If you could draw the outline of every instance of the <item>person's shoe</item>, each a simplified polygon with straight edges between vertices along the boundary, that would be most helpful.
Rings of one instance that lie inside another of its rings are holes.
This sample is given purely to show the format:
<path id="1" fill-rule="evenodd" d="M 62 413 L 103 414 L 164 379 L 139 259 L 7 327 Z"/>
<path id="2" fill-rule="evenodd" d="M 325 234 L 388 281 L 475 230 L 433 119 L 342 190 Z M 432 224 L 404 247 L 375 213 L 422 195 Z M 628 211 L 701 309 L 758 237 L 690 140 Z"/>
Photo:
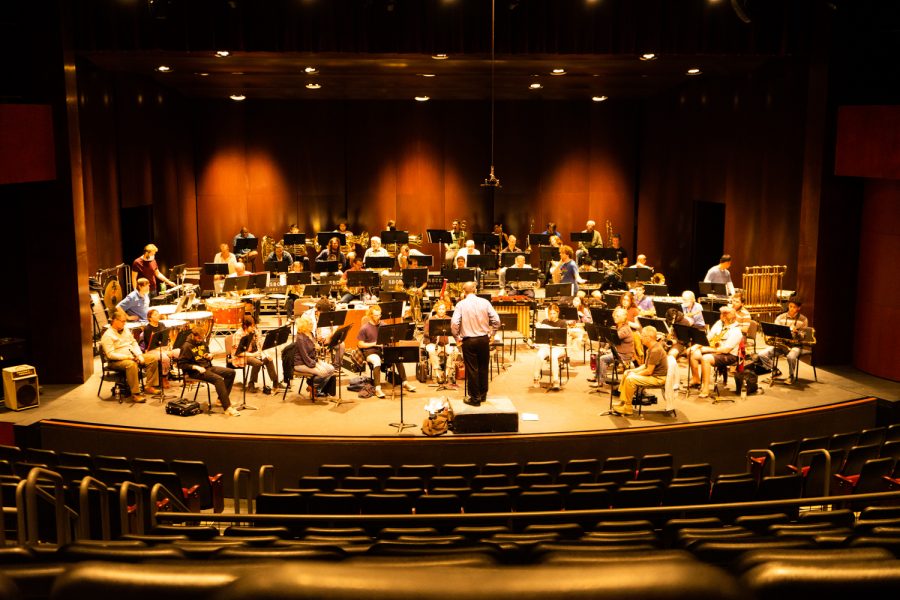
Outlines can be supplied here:
<path id="1" fill-rule="evenodd" d="M 707 390 L 701 390 L 698 397 L 701 398 L 705 398 L 709 397 L 709 391 Z"/>
<path id="2" fill-rule="evenodd" d="M 404 381 L 402 385 L 403 388 L 408 392 L 415 392 L 416 390 L 415 386 L 411 385 L 408 381 Z"/>
<path id="3" fill-rule="evenodd" d="M 247 392 L 250 393 L 257 393 L 258 389 L 255 383 L 251 383 L 247 385 Z"/>
<path id="4" fill-rule="evenodd" d="M 159 393 L 159 391 L 157 388 L 150 386 L 145 386 L 144 388 L 144 392 L 151 395 L 155 395 Z"/>
<path id="5" fill-rule="evenodd" d="M 541 387 L 540 380 L 541 379 L 534 379 L 533 382 L 533 387 L 536 388 L 536 389 Z"/>
<path id="6" fill-rule="evenodd" d="M 614 388 L 611 393 L 615 397 L 616 397 L 620 396 L 620 392 L 618 388 Z"/>
<path id="7" fill-rule="evenodd" d="M 382 399 L 386 397 L 382 390 L 381 386 L 376 386 L 375 389 L 375 396 Z"/>
<path id="8" fill-rule="evenodd" d="M 560 388 L 560 383 L 558 382 L 552 382 L 551 385 L 550 390 L 553 391 L 558 391 L 562 388 Z"/>
<path id="9" fill-rule="evenodd" d="M 226 415 L 230 416 L 237 417 L 241 416 L 241 414 L 234 406 L 228 408 L 225 412 Z"/>
<path id="10" fill-rule="evenodd" d="M 481 402 L 480 403 L 477 399 L 470 397 L 466 397 L 468 398 L 464 399 L 464 403 L 471 406 L 480 406 Z"/>
<path id="11" fill-rule="evenodd" d="M 272 392 L 272 388 L 268 386 L 264 386 L 263 390 L 263 394 L 268 395 L 270 395 Z"/>
<path id="12" fill-rule="evenodd" d="M 444 382 L 444 374 L 442 370 L 437 369 L 434 372 L 433 378 L 435 382 L 439 384 L 443 384 Z"/>
<path id="13" fill-rule="evenodd" d="M 595 383 L 597 382 L 597 378 L 595 377 L 590 377 L 585 380 L 590 383 Z"/>
<path id="14" fill-rule="evenodd" d="M 146 400 L 144 396 L 140 394 L 136 394 L 132 395 L 131 400 L 134 403 L 142 403 L 146 402 Z"/>
<path id="15" fill-rule="evenodd" d="M 699 389 L 701 386 L 701 384 L 699 383 L 690 383 L 689 385 L 689 389 Z"/>

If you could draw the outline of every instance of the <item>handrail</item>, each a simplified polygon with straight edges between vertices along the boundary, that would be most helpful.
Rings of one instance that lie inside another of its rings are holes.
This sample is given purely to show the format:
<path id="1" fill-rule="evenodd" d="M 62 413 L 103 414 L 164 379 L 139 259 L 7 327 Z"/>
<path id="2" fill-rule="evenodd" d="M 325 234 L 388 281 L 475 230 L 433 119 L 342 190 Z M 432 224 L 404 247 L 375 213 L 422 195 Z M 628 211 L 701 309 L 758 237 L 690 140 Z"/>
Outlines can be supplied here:
<path id="1" fill-rule="evenodd" d="M 259 493 L 275 493 L 275 469 L 274 465 L 262 465 L 259 470 L 258 485 Z"/>
<path id="2" fill-rule="evenodd" d="M 234 514 L 241 514 L 241 500 L 246 498 L 246 506 L 248 515 L 253 512 L 253 493 L 249 469 L 239 467 L 234 470 L 233 479 Z M 246 496 L 242 497 L 240 494 L 241 486 L 241 482 L 245 482 Z"/>
<path id="3" fill-rule="evenodd" d="M 747 457 L 749 462 L 751 454 L 757 453 L 766 454 L 768 459 L 769 476 L 775 476 L 775 459 L 774 452 L 770 449 L 752 449 L 747 451 Z"/>
<path id="4" fill-rule="evenodd" d="M 24 498 L 25 480 L 20 480 L 17 485 L 16 489 L 17 523 L 17 535 L 18 545 L 24 545 L 26 542 L 26 528 L 25 511 L 18 508 L 25 505 Z"/>
<path id="5" fill-rule="evenodd" d="M 824 479 L 823 495 L 830 496 L 830 483 L 832 475 L 831 472 L 832 458 L 830 452 L 826 449 L 812 449 L 803 451 L 798 454 L 798 464 L 800 457 L 805 455 L 820 454 L 820 453 L 825 455 L 825 469 L 826 476 Z"/>
<path id="6" fill-rule="evenodd" d="M 379 515 L 367 514 L 340 515 L 318 514 L 290 515 L 256 514 L 248 515 L 168 512 L 162 514 L 164 520 L 173 521 L 203 520 L 213 522 L 238 522 L 306 524 L 327 521 L 344 524 L 381 522 L 416 523 L 442 521 L 466 524 L 502 520 L 511 521 L 533 519 L 552 521 L 563 521 L 586 518 L 594 519 L 627 517 L 650 518 L 671 514 L 696 513 L 762 508 L 768 509 L 797 506 L 812 506 L 847 502 L 900 500 L 900 491 L 861 494 L 773 500 L 714 504 L 666 506 L 607 509 L 575 510 L 569 511 L 477 513 Z"/>
<path id="7" fill-rule="evenodd" d="M 26 529 L 25 538 L 28 543 L 39 543 L 39 526 L 37 500 L 39 495 L 44 498 L 49 500 L 52 496 L 37 486 L 39 477 L 44 477 L 44 484 L 48 481 L 53 484 L 54 492 L 52 497 L 54 505 L 57 531 L 56 542 L 60 545 L 70 542 L 70 538 L 67 518 L 69 513 L 76 514 L 65 505 L 64 479 L 60 474 L 40 467 L 34 467 L 29 472 L 24 485 L 24 503 L 17 506 L 20 512 L 24 509 Z"/>
<path id="8" fill-rule="evenodd" d="M 147 488 L 145 485 L 127 481 L 121 484 L 119 492 L 120 523 L 122 536 L 129 533 L 135 533 L 140 535 L 144 534 L 145 529 L 144 524 L 144 500 L 143 490 Z M 132 490 L 135 487 L 135 525 L 133 532 L 129 521 L 128 500 L 129 494 Z"/>
<path id="9" fill-rule="evenodd" d="M 108 540 L 111 538 L 110 529 L 110 516 L 108 486 L 102 482 L 90 476 L 86 476 L 82 478 L 79 487 L 79 511 L 78 534 L 79 539 L 91 539 L 89 489 L 97 489 L 100 493 L 101 529 L 102 540 Z"/>
<path id="10" fill-rule="evenodd" d="M 150 493 L 150 520 L 151 530 L 156 527 L 157 523 L 156 517 L 158 512 L 158 499 L 161 492 L 181 511 L 185 513 L 189 512 L 188 507 L 173 493 L 160 483 L 157 483 L 152 486 Z"/>

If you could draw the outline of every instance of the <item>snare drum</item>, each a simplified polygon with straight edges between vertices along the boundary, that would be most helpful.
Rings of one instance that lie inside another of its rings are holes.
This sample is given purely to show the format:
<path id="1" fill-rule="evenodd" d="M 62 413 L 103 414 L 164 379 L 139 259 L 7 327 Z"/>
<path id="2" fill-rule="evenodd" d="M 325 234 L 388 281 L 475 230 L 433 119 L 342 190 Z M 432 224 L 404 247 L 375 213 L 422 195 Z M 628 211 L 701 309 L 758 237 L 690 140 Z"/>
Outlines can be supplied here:
<path id="1" fill-rule="evenodd" d="M 183 322 L 185 326 L 193 328 L 196 324 L 203 328 L 204 337 L 208 336 L 211 330 L 213 323 L 213 313 L 208 311 L 191 311 L 187 312 L 176 313 L 172 315 L 172 320 L 167 320 L 170 322 L 173 320 Z"/>
<path id="2" fill-rule="evenodd" d="M 243 319 L 245 310 L 245 306 L 243 302 L 239 300 L 227 298 L 208 298 L 206 304 L 211 313 L 214 323 L 221 326 L 229 326 L 236 328 L 241 326 Z"/>

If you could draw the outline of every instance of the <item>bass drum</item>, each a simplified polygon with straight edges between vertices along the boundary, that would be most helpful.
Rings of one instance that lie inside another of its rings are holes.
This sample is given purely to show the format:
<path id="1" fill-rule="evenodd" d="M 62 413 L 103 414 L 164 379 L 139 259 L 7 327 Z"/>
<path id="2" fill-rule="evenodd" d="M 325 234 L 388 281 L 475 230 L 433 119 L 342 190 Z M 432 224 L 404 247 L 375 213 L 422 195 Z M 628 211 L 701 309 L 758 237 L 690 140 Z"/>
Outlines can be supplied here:
<path id="1" fill-rule="evenodd" d="M 233 328 L 235 329 L 241 326 L 245 311 L 245 306 L 243 301 L 235 299 L 225 298 L 209 298 L 206 302 L 207 307 L 211 313 L 215 325 Z"/>

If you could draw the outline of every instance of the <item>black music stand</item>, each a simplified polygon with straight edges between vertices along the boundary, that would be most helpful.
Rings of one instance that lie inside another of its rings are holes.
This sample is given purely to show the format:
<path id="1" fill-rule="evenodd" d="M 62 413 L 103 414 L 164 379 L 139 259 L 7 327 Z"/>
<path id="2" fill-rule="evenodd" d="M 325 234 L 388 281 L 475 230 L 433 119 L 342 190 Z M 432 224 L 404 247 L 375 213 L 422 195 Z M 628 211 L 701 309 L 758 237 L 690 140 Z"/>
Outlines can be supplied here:
<path id="1" fill-rule="evenodd" d="M 292 334 L 290 325 L 285 325 L 268 331 L 263 342 L 263 351 L 273 348 L 275 348 L 275 369 L 277 374 L 279 363 L 279 348 L 286 343 Z M 265 371 L 262 376 L 265 378 Z"/>
<path id="2" fill-rule="evenodd" d="M 346 245 L 346 234 L 342 232 L 316 232 L 316 241 L 319 246 L 323 248 L 327 247 L 328 242 L 333 238 L 338 238 L 341 247 L 342 246 Z"/>
<path id="3" fill-rule="evenodd" d="M 378 273 L 370 271 L 347 271 L 347 288 L 364 287 L 368 288 L 377 287 L 380 285 L 380 276 Z"/>
<path id="4" fill-rule="evenodd" d="M 675 309 L 676 311 L 683 312 L 682 304 L 680 302 L 674 303 L 654 299 L 654 308 L 657 316 L 661 318 L 666 318 L 669 309 Z M 645 290 L 646 292 L 646 285 Z"/>
<path id="5" fill-rule="evenodd" d="M 286 274 L 286 285 L 307 285 L 312 284 L 312 272 L 290 272 Z"/>
<path id="6" fill-rule="evenodd" d="M 403 285 L 406 288 L 418 288 L 427 283 L 428 275 L 428 271 L 427 267 L 421 267 L 419 268 L 411 268 L 403 269 L 401 273 Z"/>
<path id="7" fill-rule="evenodd" d="M 498 259 L 497 254 L 487 253 L 486 254 L 474 255 L 467 255 L 466 268 L 479 268 L 485 271 L 489 270 L 492 271 L 497 269 Z"/>
<path id="8" fill-rule="evenodd" d="M 153 397 L 159 399 L 162 404 L 166 399 L 175 397 L 166 395 L 163 383 L 163 348 L 167 347 L 170 333 L 176 328 L 162 328 L 155 332 L 149 339 L 145 354 L 157 349 L 159 353 L 158 364 L 158 393 L 153 395 Z"/>
<path id="9" fill-rule="evenodd" d="M 383 270 L 392 268 L 395 260 L 393 257 L 387 256 L 369 256 L 364 258 L 364 267 L 368 269 L 374 269 Z"/>
<path id="10" fill-rule="evenodd" d="M 258 273 L 249 276 L 248 283 L 248 288 L 253 289 L 265 289 L 268 285 L 269 273 L 266 271 Z"/>
<path id="11" fill-rule="evenodd" d="M 206 275 L 214 276 L 216 275 L 227 276 L 229 273 L 229 267 L 227 263 L 204 263 L 203 273 Z"/>
<path id="12" fill-rule="evenodd" d="M 652 269 L 644 267 L 632 267 L 630 268 L 626 268 L 622 270 L 622 276 L 623 282 L 627 283 L 646 282 L 651 280 L 653 272 Z"/>
<path id="13" fill-rule="evenodd" d="M 580 269 L 579 274 L 584 280 L 584 283 L 590 285 L 596 284 L 597 285 L 602 285 L 607 275 L 604 272 L 592 270 L 588 270 L 582 271 Z"/>
<path id="14" fill-rule="evenodd" d="M 449 343 L 449 338 L 452 337 L 451 324 L 451 318 L 445 318 L 441 319 L 435 318 L 428 319 L 428 336 L 431 340 L 436 340 L 440 337 L 444 336 L 448 337 L 448 345 Z M 450 384 L 450 373 L 451 365 L 445 364 L 445 377 L 444 382 L 439 383 L 436 387 L 436 391 L 446 390 L 447 389 L 455 390 L 459 387 L 454 383 Z M 439 345 L 435 341 L 435 346 Z"/>
<path id="15" fill-rule="evenodd" d="M 243 276 L 227 277 L 224 281 L 222 289 L 223 293 L 234 291 L 242 291 L 246 289 L 249 283 L 250 277 L 248 274 Z"/>
<path id="16" fill-rule="evenodd" d="M 295 246 L 299 245 L 306 246 L 306 233 L 284 233 L 283 246 Z"/>
<path id="17" fill-rule="evenodd" d="M 445 277 L 448 283 L 462 283 L 472 281 L 476 281 L 476 273 L 475 269 L 467 268 L 463 268 L 461 269 L 451 269 L 445 272 Z"/>
<path id="18" fill-rule="evenodd" d="M 549 359 L 551 363 L 550 367 L 551 371 L 551 385 L 552 383 L 552 366 L 553 356 L 552 347 L 561 347 L 565 348 L 567 344 L 567 327 L 537 326 L 534 331 L 535 335 L 534 341 L 536 345 L 543 344 L 551 347 Z M 548 392 L 552 389 L 552 385 L 545 390 Z M 567 372 L 567 382 L 568 380 L 568 370 Z"/>
<path id="19" fill-rule="evenodd" d="M 698 288 L 701 295 L 712 296 L 727 297 L 727 288 L 725 283 L 719 283 L 702 281 L 698 283 Z"/>
<path id="20" fill-rule="evenodd" d="M 381 319 L 383 320 L 402 317 L 402 313 L 403 301 L 392 301 L 390 302 L 382 302 L 378 304 L 382 312 Z M 388 326 L 383 326 L 379 328 L 379 335 L 382 328 L 387 327 Z"/>
<path id="21" fill-rule="evenodd" d="M 685 325 L 677 323 L 673 325 L 677 339 L 687 348 L 695 345 L 702 346 L 709 346 L 710 344 L 705 332 L 692 326 Z"/>
<path id="22" fill-rule="evenodd" d="M 768 322 L 760 322 L 763 332 L 765 338 L 773 338 L 772 342 L 774 361 L 771 374 L 769 381 L 770 388 L 779 381 L 776 377 L 776 373 L 780 372 L 778 368 L 778 363 L 781 356 L 786 354 L 779 351 L 779 340 L 783 341 L 785 346 L 793 342 L 794 336 L 791 327 Z M 791 374 L 790 373 L 786 381 L 790 381 Z"/>
<path id="23" fill-rule="evenodd" d="M 595 248 L 589 248 L 589 255 L 592 260 L 598 260 L 614 262 L 618 263 L 618 256 L 615 248 L 593 247 Z"/>
<path id="24" fill-rule="evenodd" d="M 569 305 L 560 305 L 559 308 L 559 318 L 563 320 L 570 321 L 579 321 L 578 311 L 575 306 Z"/>
<path id="25" fill-rule="evenodd" d="M 409 267 L 414 268 L 429 267 L 433 266 L 433 256 L 431 255 L 410 253 L 408 258 L 410 261 L 415 260 L 417 261 L 418 267 Z"/>
<path id="26" fill-rule="evenodd" d="M 476 246 L 481 246 L 482 254 L 489 250 L 500 246 L 500 236 L 491 232 L 476 232 L 472 234 L 472 238 Z"/>
<path id="27" fill-rule="evenodd" d="M 594 324 L 600 327 L 611 327 L 614 323 L 612 316 L 613 309 L 608 308 L 594 307 L 589 307 L 592 318 Z"/>
<path id="28" fill-rule="evenodd" d="M 645 283 L 644 286 L 645 294 L 649 296 L 668 296 L 668 286 L 665 284 L 655 284 Z"/>
<path id="29" fill-rule="evenodd" d="M 711 326 L 720 320 L 720 312 L 716 310 L 702 310 L 702 315 L 704 319 L 704 323 L 709 326 Z"/>
<path id="30" fill-rule="evenodd" d="M 383 364 L 390 367 L 394 367 L 396 376 L 399 380 L 399 370 L 396 365 L 407 362 L 418 362 L 419 356 L 419 350 L 418 346 L 385 346 L 383 349 Z M 404 389 L 401 381 L 400 390 L 400 418 L 398 422 L 390 423 L 389 426 L 397 428 L 397 433 L 401 434 L 404 429 L 417 427 L 416 425 L 404 422 Z"/>
<path id="31" fill-rule="evenodd" d="M 591 243 L 593 240 L 594 232 L 570 232 L 570 241 L 573 243 Z"/>
<path id="32" fill-rule="evenodd" d="M 614 381 L 618 382 L 617 364 L 622 364 L 623 368 L 623 374 L 626 369 L 624 362 L 616 349 L 616 345 L 622 342 L 618 334 L 618 330 L 615 326 L 598 328 L 598 341 L 601 339 L 607 343 L 614 359 L 612 366 Z M 598 416 L 607 416 L 609 415 L 622 416 L 619 412 L 613 409 L 613 399 L 618 386 L 614 386 L 610 383 L 609 402 L 608 410 Z M 598 351 L 597 362 L 597 369 L 594 374 L 598 381 L 598 386 L 606 382 L 599 382 L 599 374 L 600 356 Z M 597 393 L 602 393 L 598 387 Z"/>
<path id="33" fill-rule="evenodd" d="M 395 244 L 398 245 L 408 244 L 409 240 L 409 235 L 408 231 L 399 231 L 396 230 L 392 231 L 382 231 L 380 237 L 384 246 Z"/>
<path id="34" fill-rule="evenodd" d="M 352 325 L 344 325 L 338 328 L 332 335 L 327 345 L 332 361 L 334 360 L 337 349 L 345 340 L 349 331 L 352 327 Z M 338 400 L 330 400 L 335 403 L 336 407 L 344 403 L 355 403 L 355 400 L 343 401 L 341 388 L 342 384 L 342 365 L 336 365 L 337 379 Z M 346 316 L 346 311 L 335 311 L 335 313 L 339 313 Z M 330 313 L 322 313 L 323 315 Z M 343 322 L 343 317 L 340 322 Z"/>
<path id="35" fill-rule="evenodd" d="M 264 262 L 264 267 L 265 271 L 276 273 L 287 272 L 289 267 L 288 261 L 286 260 L 268 260 Z"/>
<path id="36" fill-rule="evenodd" d="M 657 331 L 665 334 L 669 334 L 669 327 L 665 319 L 657 317 L 650 317 L 638 316 L 638 322 L 643 326 L 641 327 L 651 326 L 657 329 Z"/>
<path id="37" fill-rule="evenodd" d="M 507 268 L 505 275 L 505 284 L 531 282 L 535 285 L 531 289 L 525 288 L 521 290 L 515 289 L 523 293 L 530 292 L 529 296 L 533 297 L 534 293 L 534 289 L 537 285 L 539 274 L 538 270 L 531 268 L 530 265 L 526 268 Z"/>
<path id="38" fill-rule="evenodd" d="M 520 255 L 525 257 L 527 264 L 530 257 L 528 253 L 523 251 L 519 252 L 500 252 L 500 262 L 502 267 L 512 267 L 515 263 L 516 257 Z"/>
<path id="39" fill-rule="evenodd" d="M 558 247 L 548 246 L 540 246 L 540 260 L 542 264 L 554 260 L 560 260 L 560 252 Z"/>
<path id="40" fill-rule="evenodd" d="M 312 271 L 319 273 L 333 273 L 339 270 L 339 261 L 335 260 L 322 261 L 316 260 L 313 267 Z"/>
<path id="41" fill-rule="evenodd" d="M 439 244 L 439 256 L 445 256 L 444 245 L 453 243 L 453 237 L 450 231 L 438 229 L 427 229 L 426 233 L 429 243 L 435 243 Z"/>
<path id="42" fill-rule="evenodd" d="M 240 255 L 247 251 L 256 250 L 259 242 L 258 238 L 254 237 L 238 237 L 233 249 L 232 250 L 236 255 Z"/>
<path id="43" fill-rule="evenodd" d="M 574 288 L 574 284 L 570 283 L 560 283 L 556 284 L 548 284 L 545 288 L 545 298 L 550 298 L 571 297 L 575 295 Z"/>
<path id="44" fill-rule="evenodd" d="M 242 370 L 242 403 L 238 410 L 258 410 L 258 407 L 247 405 L 246 402 L 247 377 L 250 366 L 247 361 L 247 357 L 245 355 Z M 234 351 L 234 356 L 237 356 L 248 351 L 251 342 L 256 334 L 254 333 L 242 337 L 237 347 Z M 265 368 L 261 367 L 263 375 L 263 386 L 265 389 Z"/>
<path id="45" fill-rule="evenodd" d="M 305 286 L 304 291 L 304 295 L 312 297 L 326 297 L 330 294 L 332 285 L 327 284 L 310 284 Z"/>
<path id="46" fill-rule="evenodd" d="M 528 245 L 531 246 L 533 245 L 538 246 L 545 246 L 550 244 L 550 234 L 542 233 L 529 233 L 527 239 Z"/>

